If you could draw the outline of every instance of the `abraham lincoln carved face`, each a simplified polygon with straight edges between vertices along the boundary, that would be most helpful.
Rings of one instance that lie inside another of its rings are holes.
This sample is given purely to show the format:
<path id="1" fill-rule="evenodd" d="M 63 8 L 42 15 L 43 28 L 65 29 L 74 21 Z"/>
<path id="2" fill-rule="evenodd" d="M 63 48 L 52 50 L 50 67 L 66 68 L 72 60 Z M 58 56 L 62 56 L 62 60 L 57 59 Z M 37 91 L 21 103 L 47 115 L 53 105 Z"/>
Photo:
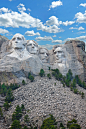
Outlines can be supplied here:
<path id="1" fill-rule="evenodd" d="M 64 52 L 62 49 L 62 47 L 57 47 L 54 51 L 56 59 L 58 63 L 61 63 L 65 57 L 65 53 Z"/>

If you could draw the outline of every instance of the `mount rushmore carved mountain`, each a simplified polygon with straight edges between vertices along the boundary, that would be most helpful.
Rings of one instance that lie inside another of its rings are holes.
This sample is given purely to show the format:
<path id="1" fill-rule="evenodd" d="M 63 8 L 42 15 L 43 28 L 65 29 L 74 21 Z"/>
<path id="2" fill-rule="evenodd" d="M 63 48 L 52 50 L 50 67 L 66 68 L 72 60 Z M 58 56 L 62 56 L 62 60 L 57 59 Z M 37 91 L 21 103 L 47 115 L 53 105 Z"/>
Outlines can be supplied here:
<path id="1" fill-rule="evenodd" d="M 50 78 L 49 80 L 46 73 L 52 73 L 52 70 L 49 71 L 50 67 L 52 69 L 58 70 L 58 68 L 63 75 L 64 75 L 71 69 L 73 76 L 78 75 L 80 75 L 79 76 L 81 80 L 86 82 L 86 61 L 85 44 L 83 41 L 75 40 L 67 41 L 65 44 L 61 45 L 57 45 L 53 46 L 52 50 L 48 50 L 48 49 L 38 45 L 34 40 L 25 40 L 24 36 L 20 34 L 15 34 L 11 40 L 9 40 L 1 35 L 0 60 L 0 80 L 2 87 L 6 82 L 6 87 L 14 85 L 14 86 L 18 86 L 19 85 L 15 83 L 22 83 L 19 87 L 13 91 L 14 101 L 11 102 L 8 111 L 5 111 L 5 109 L 3 106 L 5 98 L 0 96 L 0 107 L 2 107 L 3 115 L 4 116 L 0 121 L 0 128 L 3 129 L 9 129 L 12 123 L 12 115 L 17 105 L 21 106 L 21 104 L 24 104 L 25 108 L 24 114 L 20 120 L 21 125 L 25 126 L 24 117 L 27 113 L 29 115 L 30 121 L 28 124 L 28 128 L 30 124 L 31 121 L 35 126 L 39 127 L 41 126 L 44 119 L 49 117 L 49 114 L 53 114 L 56 119 L 58 123 L 58 127 L 61 122 L 63 123 L 66 128 L 66 126 L 68 121 L 74 119 L 76 119 L 81 128 L 84 129 L 86 128 L 86 90 L 81 87 L 80 88 L 78 84 L 75 85 L 77 89 L 73 88 L 79 93 L 75 94 L 73 92 L 75 91 L 70 90 L 69 85 L 66 88 L 66 82 L 65 85 L 61 82 L 59 82 L 63 80 L 59 80 L 51 76 L 51 80 Z M 34 75 L 39 75 L 40 69 L 44 69 L 45 73 L 45 77 L 35 76 L 35 78 L 33 82 L 32 82 L 27 78 L 29 72 Z M 83 100 L 80 95 L 81 95 L 81 93 L 85 94 Z M 23 79 L 25 81 L 25 85 L 22 85 L 22 84 Z M 71 83 L 70 81 L 71 85 L 72 87 L 72 81 Z M 5 38 L 6 40 L 3 39 Z M 10 85 L 8 84 L 11 83 Z"/>
<path id="2" fill-rule="evenodd" d="M 16 34 L 15 34 L 11 40 L 9 40 L 6 38 L 2 36 L 1 35 L 0 42 L 1 46 L 0 47 L 0 73 L 6 72 L 7 73 L 13 73 L 13 79 L 17 80 L 15 81 L 17 82 L 23 78 L 23 77 L 25 78 L 30 71 L 32 73 L 37 76 L 42 68 L 47 72 L 49 68 L 54 69 L 58 68 L 63 75 L 67 75 L 66 74 L 70 68 L 72 70 L 73 76 L 78 75 L 80 76 L 81 80 L 82 80 L 86 81 L 86 61 L 85 44 L 83 41 L 75 40 L 67 41 L 65 44 L 61 45 L 55 45 L 52 50 L 47 50 L 49 49 L 40 46 L 33 40 L 25 40 L 24 36 L 18 33 Z"/>

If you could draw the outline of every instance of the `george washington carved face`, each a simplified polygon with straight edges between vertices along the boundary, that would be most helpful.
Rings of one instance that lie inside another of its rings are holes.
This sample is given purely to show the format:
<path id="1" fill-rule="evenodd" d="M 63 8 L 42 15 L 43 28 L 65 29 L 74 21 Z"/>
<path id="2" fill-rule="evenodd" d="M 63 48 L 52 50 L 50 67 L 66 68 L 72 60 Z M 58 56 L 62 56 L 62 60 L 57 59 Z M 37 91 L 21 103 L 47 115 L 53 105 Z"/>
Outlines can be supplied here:
<path id="1" fill-rule="evenodd" d="M 12 48 L 17 49 L 23 49 L 25 44 L 25 39 L 23 35 L 19 34 L 15 34 L 12 39 L 11 42 L 11 44 Z"/>

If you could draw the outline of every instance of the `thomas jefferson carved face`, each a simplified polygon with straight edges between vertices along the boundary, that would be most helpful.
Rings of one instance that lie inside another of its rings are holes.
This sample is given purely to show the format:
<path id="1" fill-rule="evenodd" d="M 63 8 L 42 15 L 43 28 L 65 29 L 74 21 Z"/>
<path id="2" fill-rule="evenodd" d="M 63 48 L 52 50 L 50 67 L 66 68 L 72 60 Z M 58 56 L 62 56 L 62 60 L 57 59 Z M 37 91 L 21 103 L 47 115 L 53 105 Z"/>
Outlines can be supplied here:
<path id="1" fill-rule="evenodd" d="M 12 47 L 12 48 L 17 49 L 23 49 L 24 48 L 25 40 L 23 35 L 19 34 L 15 34 L 12 39 L 11 41 Z"/>
<path id="2" fill-rule="evenodd" d="M 47 63 L 48 62 L 49 54 L 48 50 L 45 48 L 40 48 L 39 51 L 39 56 L 43 63 Z"/>
<path id="3" fill-rule="evenodd" d="M 34 54 L 38 54 L 38 45 L 35 41 L 31 40 L 27 42 L 27 50 L 30 52 L 28 53 Z"/>

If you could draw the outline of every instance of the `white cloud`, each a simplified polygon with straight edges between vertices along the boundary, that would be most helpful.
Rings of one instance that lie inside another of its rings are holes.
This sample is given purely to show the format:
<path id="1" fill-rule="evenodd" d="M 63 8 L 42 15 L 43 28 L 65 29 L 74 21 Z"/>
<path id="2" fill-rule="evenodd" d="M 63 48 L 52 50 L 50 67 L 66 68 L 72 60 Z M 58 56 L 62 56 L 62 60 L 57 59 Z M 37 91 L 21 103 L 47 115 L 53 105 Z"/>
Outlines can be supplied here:
<path id="1" fill-rule="evenodd" d="M 86 40 L 86 36 L 81 36 L 79 37 L 71 38 L 67 38 L 66 41 L 69 40 Z"/>
<path id="2" fill-rule="evenodd" d="M 78 28 L 71 27 L 68 29 L 76 29 Z"/>
<path id="3" fill-rule="evenodd" d="M 28 11 L 30 11 L 32 10 L 28 8 Z"/>
<path id="4" fill-rule="evenodd" d="M 17 28 L 21 27 L 30 28 L 35 28 L 36 26 L 37 30 L 41 30 L 49 33 L 57 33 L 65 31 L 59 28 L 58 27 L 58 26 L 54 24 L 55 25 L 46 26 L 48 25 L 43 24 L 40 19 L 37 19 L 33 17 L 29 14 L 28 14 L 25 12 L 23 11 L 27 10 L 23 8 L 24 6 L 23 4 L 20 4 L 19 3 L 18 8 L 20 12 L 15 12 L 11 10 L 8 10 L 8 12 L 1 13 L 0 16 L 0 26 L 9 27 Z M 60 24 L 58 23 L 60 22 L 56 23 L 56 24 Z M 21 5 L 21 9 L 20 7 Z M 1 9 L 2 11 L 2 8 Z"/>
<path id="5" fill-rule="evenodd" d="M 35 39 L 39 41 L 41 40 L 46 41 L 54 40 L 51 38 L 53 37 L 47 36 L 43 36 L 45 37 L 36 37 Z"/>
<path id="6" fill-rule="evenodd" d="M 62 43 L 62 40 L 52 40 L 52 43 Z"/>
<path id="7" fill-rule="evenodd" d="M 0 9 L 0 12 L 5 12 L 6 13 L 11 11 L 9 10 L 7 10 L 9 9 L 4 7 Z"/>
<path id="8" fill-rule="evenodd" d="M 40 36 L 40 33 L 38 32 L 34 33 L 33 29 L 32 31 L 29 31 L 25 32 L 25 35 L 29 36 L 33 36 L 37 35 Z"/>
<path id="9" fill-rule="evenodd" d="M 78 34 L 86 33 L 85 31 L 79 31 Z"/>
<path id="10" fill-rule="evenodd" d="M 86 23 L 86 10 L 84 14 L 80 12 L 79 12 L 76 14 L 75 15 L 76 20 L 77 18 L 76 22 L 82 23 Z"/>
<path id="11" fill-rule="evenodd" d="M 10 0 L 8 1 L 13 1 L 11 0 Z"/>
<path id="12" fill-rule="evenodd" d="M 2 34 L 9 33 L 9 31 L 5 29 L 0 28 L 0 33 Z"/>
<path id="13" fill-rule="evenodd" d="M 67 22 L 63 22 L 63 25 L 67 26 L 70 25 L 74 24 L 76 22 L 74 21 L 65 21 Z"/>
<path id="14" fill-rule="evenodd" d="M 27 10 L 26 9 L 23 4 L 20 3 L 17 7 L 18 7 L 19 12 L 23 12 Z"/>
<path id="15" fill-rule="evenodd" d="M 82 26 L 78 28 L 71 27 L 68 29 L 75 29 L 80 30 L 84 30 L 84 28 Z"/>
<path id="16" fill-rule="evenodd" d="M 53 1 L 50 6 L 49 11 L 50 9 L 51 8 L 57 8 L 55 7 L 63 5 L 61 1 L 60 0 L 58 1 Z"/>
<path id="17" fill-rule="evenodd" d="M 53 37 L 56 37 L 56 35 L 53 35 Z"/>
<path id="18" fill-rule="evenodd" d="M 58 21 L 58 18 L 54 16 L 52 16 L 49 18 L 50 19 L 46 21 L 46 25 L 50 26 L 51 25 L 55 25 L 60 26 L 58 25 L 62 24 L 62 21 Z"/>
<path id="19" fill-rule="evenodd" d="M 8 14 L 8 12 L 3 14 L 0 14 L 0 26 L 11 27 L 15 28 L 19 28 L 20 26 L 23 27 L 27 28 L 34 27 L 38 27 L 36 26 L 43 23 L 38 19 L 34 18 L 28 14 L 24 12 L 20 12 L 20 13 L 12 11 L 11 10 Z M 21 6 L 24 6 L 22 3 Z M 2 8 L 1 9 L 2 11 Z"/>
<path id="20" fill-rule="evenodd" d="M 84 30 L 84 28 L 82 26 L 77 29 L 79 30 Z"/>
<path id="21" fill-rule="evenodd" d="M 54 45 L 47 44 L 45 45 L 41 45 L 41 46 L 46 48 L 50 50 L 52 49 Z"/>
<path id="22" fill-rule="evenodd" d="M 86 40 L 86 36 L 79 36 L 81 37 L 76 37 L 76 39 L 82 40 Z"/>
<path id="23" fill-rule="evenodd" d="M 59 27 L 55 25 L 51 26 L 47 27 L 49 26 L 44 26 L 42 23 L 38 25 L 37 28 L 39 30 L 40 30 L 50 33 L 57 33 L 65 31 L 63 30 L 59 28 L 57 28 Z"/>
<path id="24" fill-rule="evenodd" d="M 9 32 L 9 33 L 6 34 L 6 36 L 10 36 L 13 37 L 13 34 Z"/>
<path id="25" fill-rule="evenodd" d="M 78 6 L 81 6 L 86 7 L 86 3 L 82 3 Z"/>
<path id="26" fill-rule="evenodd" d="M 24 4 L 21 3 L 17 6 L 21 7 L 19 6 L 24 7 Z"/>

